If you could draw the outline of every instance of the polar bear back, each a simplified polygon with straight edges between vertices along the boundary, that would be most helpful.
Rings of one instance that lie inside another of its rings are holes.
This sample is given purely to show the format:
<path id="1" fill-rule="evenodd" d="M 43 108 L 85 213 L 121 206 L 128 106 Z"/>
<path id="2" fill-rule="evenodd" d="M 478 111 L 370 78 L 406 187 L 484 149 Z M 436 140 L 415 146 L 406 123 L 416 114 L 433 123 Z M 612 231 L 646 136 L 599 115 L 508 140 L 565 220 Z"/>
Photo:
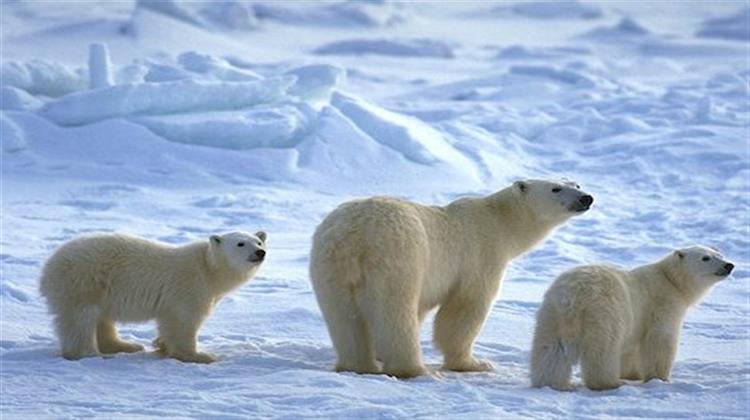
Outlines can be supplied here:
<path id="1" fill-rule="evenodd" d="M 390 197 L 374 197 L 342 204 L 323 221 L 315 233 L 311 268 L 314 279 L 339 283 L 340 287 L 347 287 L 379 277 L 378 272 L 383 271 L 382 277 L 388 277 L 388 273 L 403 273 L 398 282 L 418 282 L 420 306 L 432 306 L 447 292 L 461 267 L 455 256 L 466 248 L 460 236 L 453 234 L 455 228 L 445 215 L 444 209 L 424 205 Z M 432 282 L 423 283 L 418 280 L 424 277 L 431 278 Z"/>
<path id="2" fill-rule="evenodd" d="M 195 287 L 195 279 L 205 274 L 206 243 L 197 243 L 178 248 L 122 234 L 112 234 L 82 237 L 72 240 L 60 248 L 47 262 L 41 279 L 40 290 L 53 307 L 64 302 L 69 306 L 71 300 L 85 301 L 102 306 L 105 312 L 110 312 L 113 318 L 134 322 L 152 319 L 165 303 L 165 299 L 185 299 L 184 292 Z M 186 289 L 186 283 L 190 283 L 190 287 Z"/>
<path id="3" fill-rule="evenodd" d="M 628 273 L 615 267 L 599 265 L 577 267 L 562 274 L 557 278 L 545 295 L 544 304 L 554 311 L 560 321 L 560 325 L 568 329 L 567 333 L 573 336 L 583 335 L 585 328 L 593 323 L 625 330 L 631 328 L 634 321 L 633 304 L 631 296 L 632 289 L 629 285 Z"/>

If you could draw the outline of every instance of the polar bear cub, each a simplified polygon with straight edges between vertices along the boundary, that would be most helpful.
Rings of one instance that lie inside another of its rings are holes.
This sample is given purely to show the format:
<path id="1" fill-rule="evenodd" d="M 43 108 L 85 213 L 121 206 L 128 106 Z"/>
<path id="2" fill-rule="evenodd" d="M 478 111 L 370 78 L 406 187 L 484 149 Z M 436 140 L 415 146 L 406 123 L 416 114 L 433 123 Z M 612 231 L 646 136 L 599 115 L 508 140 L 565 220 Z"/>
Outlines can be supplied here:
<path id="1" fill-rule="evenodd" d="M 266 233 L 232 232 L 221 235 L 213 235 L 209 239 L 177 247 L 121 234 L 108 234 L 79 237 L 63 245 L 46 261 L 40 281 L 40 292 L 47 300 L 50 311 L 55 316 L 55 325 L 64 358 L 77 359 L 102 353 L 135 352 L 143 350 L 143 345 L 120 341 L 114 322 L 142 322 L 157 319 L 159 336 L 155 342 L 158 348 L 169 356 L 185 362 L 209 363 L 216 360 L 213 356 L 197 351 L 196 339 L 198 330 L 217 302 L 225 295 L 242 284 L 256 273 L 266 254 Z"/>
<path id="2" fill-rule="evenodd" d="M 344 203 L 326 217 L 314 233 L 310 266 L 311 281 L 337 355 L 336 370 L 363 373 L 382 373 L 398 377 L 412 377 L 425 373 L 420 346 L 420 325 L 429 311 L 439 306 L 435 321 L 434 340 L 444 356 L 444 368 L 457 371 L 483 371 L 492 369 L 492 364 L 473 358 L 473 345 L 499 289 L 506 264 L 541 241 L 557 226 L 589 209 L 594 199 L 575 184 L 526 179 L 486 197 L 460 199 L 445 206 L 427 206 L 395 198 L 377 197 Z"/>
<path id="3" fill-rule="evenodd" d="M 546 293 L 538 313 L 531 357 L 531 382 L 534 387 L 548 386 L 560 390 L 571 390 L 570 379 L 573 365 L 580 360 L 584 383 L 590 389 L 601 390 L 619 387 L 624 379 L 648 381 L 653 378 L 668 381 L 677 349 L 680 330 L 687 309 L 701 298 L 712 286 L 732 272 L 734 265 L 726 260 L 715 250 L 700 245 L 677 250 L 657 262 L 639 267 L 629 271 L 605 265 L 581 266 L 568 271 L 559 276 Z"/>

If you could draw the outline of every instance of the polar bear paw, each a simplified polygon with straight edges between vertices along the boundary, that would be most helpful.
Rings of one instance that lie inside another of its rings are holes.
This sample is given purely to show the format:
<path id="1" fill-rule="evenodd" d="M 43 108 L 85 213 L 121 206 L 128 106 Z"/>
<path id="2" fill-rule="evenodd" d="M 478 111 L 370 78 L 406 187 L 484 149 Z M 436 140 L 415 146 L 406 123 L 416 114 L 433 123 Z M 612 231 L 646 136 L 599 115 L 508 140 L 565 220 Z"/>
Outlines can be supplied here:
<path id="1" fill-rule="evenodd" d="M 130 353 L 140 352 L 140 351 L 144 350 L 144 346 L 140 344 L 135 343 L 131 343 L 123 341 L 116 341 L 118 342 L 100 343 L 99 348 L 100 352 L 107 354 L 117 353 L 121 352 Z"/>
<path id="2" fill-rule="evenodd" d="M 443 367 L 444 369 L 453 371 L 464 372 L 485 372 L 494 371 L 494 366 L 491 362 L 474 358 L 473 357 L 466 360 L 462 360 L 450 362 L 446 362 Z"/>
<path id="3" fill-rule="evenodd" d="M 183 362 L 190 363 L 206 363 L 204 364 L 212 363 L 217 361 L 216 357 L 207 353 L 198 352 L 190 354 L 174 354 L 170 356 L 174 358 Z"/>

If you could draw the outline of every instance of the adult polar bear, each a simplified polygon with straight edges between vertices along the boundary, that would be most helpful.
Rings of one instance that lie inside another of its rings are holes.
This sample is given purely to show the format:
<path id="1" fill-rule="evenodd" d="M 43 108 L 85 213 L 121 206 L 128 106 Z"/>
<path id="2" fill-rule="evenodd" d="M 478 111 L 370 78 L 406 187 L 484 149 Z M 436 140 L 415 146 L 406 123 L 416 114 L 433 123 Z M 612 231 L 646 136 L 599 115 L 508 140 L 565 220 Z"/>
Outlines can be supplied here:
<path id="1" fill-rule="evenodd" d="M 597 265 L 577 267 L 561 274 L 548 290 L 538 313 L 532 351 L 530 377 L 534 387 L 548 386 L 560 390 L 571 390 L 570 379 L 573 365 L 580 359 L 585 385 L 590 389 L 601 390 L 619 387 L 622 383 L 621 378 L 647 381 L 654 378 L 668 380 L 677 349 L 679 334 L 686 310 L 717 282 L 730 274 L 735 265 L 728 262 L 716 251 L 705 247 L 695 246 L 686 249 L 676 250 L 658 262 L 642 266 L 628 271 L 605 265 Z"/>
<path id="2" fill-rule="evenodd" d="M 422 205 L 393 198 L 372 198 L 345 203 L 329 214 L 316 230 L 313 240 L 310 268 L 311 280 L 338 357 L 336 370 L 363 373 L 381 373 L 404 378 L 425 374 L 419 341 L 420 324 L 428 311 L 439 306 L 435 321 L 434 340 L 444 356 L 444 368 L 459 371 L 483 371 L 492 369 L 492 364 L 474 359 L 472 352 L 473 343 L 483 324 L 498 291 L 506 264 L 531 248 L 568 219 L 589 209 L 594 199 L 575 184 L 526 179 L 487 197 L 460 199 L 443 207 Z"/>

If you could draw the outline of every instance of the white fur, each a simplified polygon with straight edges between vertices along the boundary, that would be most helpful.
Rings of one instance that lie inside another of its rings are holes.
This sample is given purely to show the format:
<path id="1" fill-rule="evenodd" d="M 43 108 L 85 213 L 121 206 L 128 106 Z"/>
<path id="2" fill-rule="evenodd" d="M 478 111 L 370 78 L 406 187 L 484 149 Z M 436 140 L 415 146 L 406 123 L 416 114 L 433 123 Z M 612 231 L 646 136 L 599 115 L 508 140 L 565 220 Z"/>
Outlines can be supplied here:
<path id="1" fill-rule="evenodd" d="M 531 359 L 531 382 L 534 387 L 548 386 L 560 390 L 571 389 L 570 379 L 573 366 L 580 360 L 584 382 L 588 388 L 598 390 L 616 388 L 622 384 L 621 379 L 640 379 L 647 381 L 653 378 L 668 380 L 677 349 L 680 330 L 686 310 L 717 282 L 728 274 L 724 268 L 728 263 L 713 249 L 696 246 L 673 252 L 658 262 L 642 266 L 629 271 L 609 266 L 599 265 L 577 267 L 560 275 L 547 292 L 538 314 Z"/>
<path id="2" fill-rule="evenodd" d="M 419 328 L 427 312 L 439 306 L 435 322 L 434 341 L 444 355 L 444 368 L 460 371 L 492 370 L 491 364 L 474 359 L 472 347 L 498 291 L 506 264 L 538 243 L 556 227 L 585 209 L 578 203 L 584 195 L 575 184 L 563 184 L 546 181 L 524 180 L 488 197 L 460 199 L 443 207 L 423 205 L 394 198 L 378 197 L 345 203 L 332 212 L 318 227 L 313 239 L 310 270 L 311 280 L 338 357 L 336 370 L 364 373 L 383 373 L 399 377 L 411 377 L 424 373 L 419 340 Z"/>
<path id="3" fill-rule="evenodd" d="M 210 355 L 198 352 L 196 348 L 196 338 L 198 330 L 220 298 L 242 284 L 256 272 L 262 260 L 256 253 L 261 249 L 265 252 L 265 233 L 259 232 L 255 235 L 239 232 L 234 232 L 219 236 L 213 236 L 208 240 L 177 247 L 120 234 L 111 234 L 80 237 L 65 244 L 54 253 L 45 264 L 40 283 L 40 292 L 47 300 L 50 311 L 55 317 L 55 324 L 63 355 L 67 360 L 108 353 L 141 351 L 142 345 L 120 341 L 114 322 L 143 322 L 154 319 L 158 321 L 159 335 L 155 343 L 167 355 L 183 361 L 207 363 L 216 360 Z"/>

